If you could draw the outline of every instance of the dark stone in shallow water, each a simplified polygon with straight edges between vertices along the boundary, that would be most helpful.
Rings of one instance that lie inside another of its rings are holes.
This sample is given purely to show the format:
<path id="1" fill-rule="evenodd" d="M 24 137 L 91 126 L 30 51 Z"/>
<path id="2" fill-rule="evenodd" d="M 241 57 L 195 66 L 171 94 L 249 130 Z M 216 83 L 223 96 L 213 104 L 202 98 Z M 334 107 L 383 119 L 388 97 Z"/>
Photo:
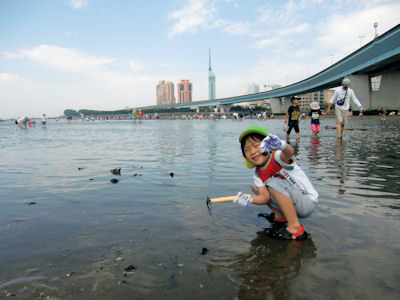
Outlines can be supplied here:
<path id="1" fill-rule="evenodd" d="M 109 171 L 111 172 L 111 173 L 115 175 L 121 175 L 121 169 L 122 168 L 118 167 Z"/>
<path id="2" fill-rule="evenodd" d="M 114 184 L 119 182 L 119 180 L 114 178 L 110 180 L 113 184 L 114 182 Z"/>
<path id="3" fill-rule="evenodd" d="M 124 269 L 125 271 L 130 272 L 138 268 L 134 265 L 130 265 Z"/>

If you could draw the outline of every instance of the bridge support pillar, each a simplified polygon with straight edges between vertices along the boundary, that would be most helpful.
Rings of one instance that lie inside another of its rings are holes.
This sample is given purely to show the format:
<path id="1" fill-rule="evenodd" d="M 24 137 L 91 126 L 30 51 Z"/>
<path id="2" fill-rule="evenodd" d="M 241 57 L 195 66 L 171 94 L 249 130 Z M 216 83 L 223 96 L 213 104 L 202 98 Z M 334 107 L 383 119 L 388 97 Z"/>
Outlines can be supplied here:
<path id="1" fill-rule="evenodd" d="M 270 100 L 271 112 L 274 114 L 279 114 L 286 113 L 288 109 L 291 104 L 290 100 L 285 98 L 286 97 L 281 97 L 279 98 L 272 98 L 268 100 Z"/>
<path id="2" fill-rule="evenodd" d="M 390 72 L 382 74 L 379 90 L 377 91 L 371 91 L 370 102 L 371 100 L 371 109 L 376 109 L 383 108 L 391 110 L 400 110 L 400 71 L 393 71 L 395 72 Z"/>
<path id="3" fill-rule="evenodd" d="M 354 75 L 350 76 L 351 83 L 351 87 L 355 92 L 357 97 L 365 108 L 371 110 L 375 110 L 381 108 L 398 110 L 400 106 L 400 71 L 395 71 L 393 72 L 389 72 L 382 74 L 379 89 L 375 91 L 372 90 L 371 79 L 368 75 Z M 359 108 L 354 107 L 355 110 Z"/>
<path id="4" fill-rule="evenodd" d="M 371 89 L 370 79 L 368 75 L 351 75 L 349 77 L 351 81 L 350 87 L 355 91 L 356 96 L 367 110 L 372 108 L 371 107 L 371 99 L 370 95 Z M 352 108 L 358 111 L 358 107 L 354 107 L 354 105 L 351 100 Z"/>

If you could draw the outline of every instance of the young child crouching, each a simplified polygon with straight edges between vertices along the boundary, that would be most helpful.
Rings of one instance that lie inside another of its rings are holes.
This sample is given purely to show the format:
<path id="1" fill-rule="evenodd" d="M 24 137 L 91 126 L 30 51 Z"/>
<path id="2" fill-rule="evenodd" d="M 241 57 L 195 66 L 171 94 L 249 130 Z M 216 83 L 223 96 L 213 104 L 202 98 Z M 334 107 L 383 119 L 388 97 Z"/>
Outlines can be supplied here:
<path id="1" fill-rule="evenodd" d="M 234 202 L 242 206 L 247 206 L 251 203 L 261 205 L 267 204 L 273 213 L 266 217 L 272 224 L 272 230 L 268 232 L 273 236 L 284 239 L 306 239 L 308 236 L 303 225 L 299 222 L 298 218 L 304 218 L 310 216 L 313 212 L 318 202 L 318 194 L 302 169 L 295 163 L 294 152 L 293 148 L 284 141 L 280 140 L 276 135 L 269 134 L 264 128 L 256 126 L 252 126 L 245 131 L 240 135 L 239 140 L 246 165 L 249 168 L 255 168 L 254 183 L 258 190 L 258 194 L 253 196 L 239 192 Z"/>

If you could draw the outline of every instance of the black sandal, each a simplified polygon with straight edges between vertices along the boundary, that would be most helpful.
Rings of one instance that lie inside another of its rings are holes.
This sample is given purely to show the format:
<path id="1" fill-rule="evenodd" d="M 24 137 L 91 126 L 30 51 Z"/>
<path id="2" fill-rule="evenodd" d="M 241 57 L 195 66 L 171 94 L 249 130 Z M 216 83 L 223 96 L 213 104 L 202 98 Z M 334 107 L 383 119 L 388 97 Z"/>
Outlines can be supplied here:
<path id="1" fill-rule="evenodd" d="M 262 217 L 266 219 L 272 226 L 273 231 L 277 231 L 281 229 L 287 222 L 287 220 L 285 219 L 275 219 L 275 215 L 273 212 L 269 214 L 265 213 L 260 213 L 259 212 L 258 217 Z"/>
<path id="2" fill-rule="evenodd" d="M 272 233 L 272 236 L 276 238 L 288 240 L 305 240 L 308 238 L 308 234 L 305 230 L 304 226 L 301 223 L 301 227 L 300 230 L 296 233 L 294 234 L 288 231 L 287 232 L 286 225 L 284 226 L 279 230 Z"/>

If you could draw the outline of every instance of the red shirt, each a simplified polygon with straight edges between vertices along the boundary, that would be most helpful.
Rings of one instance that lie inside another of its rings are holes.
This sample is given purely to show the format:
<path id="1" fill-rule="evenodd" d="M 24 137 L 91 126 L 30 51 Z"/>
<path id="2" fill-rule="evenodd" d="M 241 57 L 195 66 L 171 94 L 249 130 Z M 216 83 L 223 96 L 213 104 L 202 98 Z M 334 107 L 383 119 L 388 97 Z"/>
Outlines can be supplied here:
<path id="1" fill-rule="evenodd" d="M 256 167 L 255 171 L 256 175 L 257 176 L 264 182 L 277 173 L 282 169 L 282 166 L 276 162 L 274 158 L 276 152 L 272 152 L 269 156 L 268 160 L 267 161 L 264 165 L 260 167 Z"/>

